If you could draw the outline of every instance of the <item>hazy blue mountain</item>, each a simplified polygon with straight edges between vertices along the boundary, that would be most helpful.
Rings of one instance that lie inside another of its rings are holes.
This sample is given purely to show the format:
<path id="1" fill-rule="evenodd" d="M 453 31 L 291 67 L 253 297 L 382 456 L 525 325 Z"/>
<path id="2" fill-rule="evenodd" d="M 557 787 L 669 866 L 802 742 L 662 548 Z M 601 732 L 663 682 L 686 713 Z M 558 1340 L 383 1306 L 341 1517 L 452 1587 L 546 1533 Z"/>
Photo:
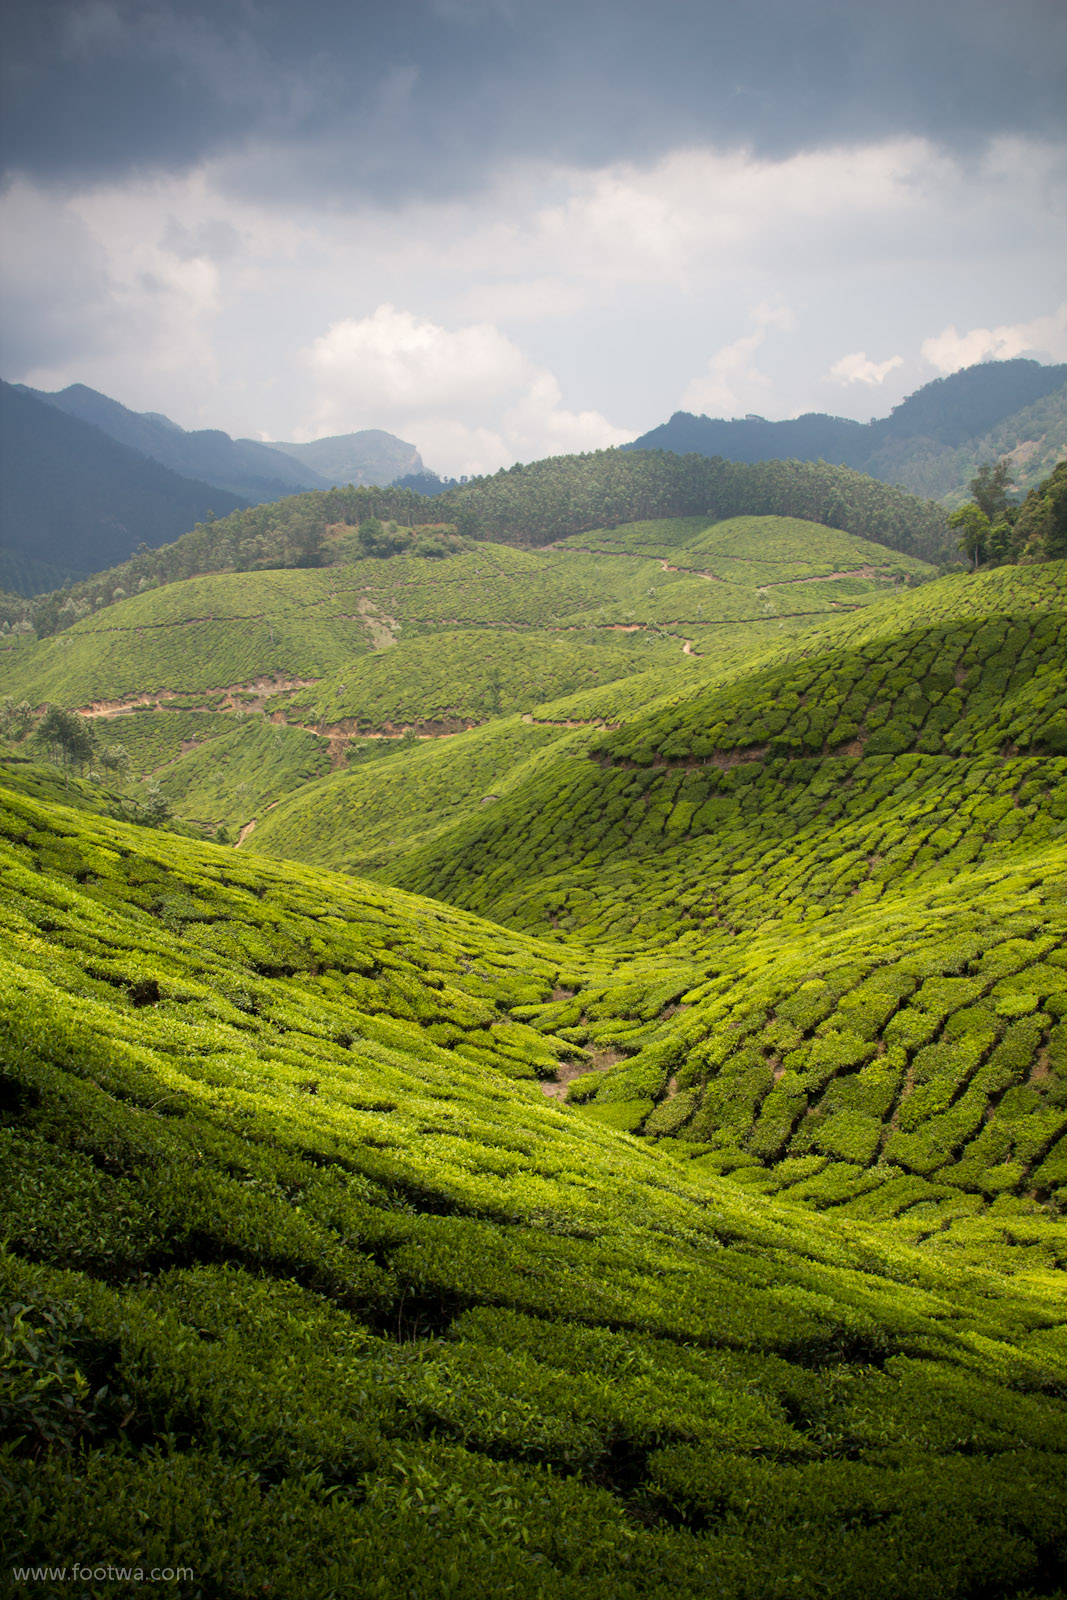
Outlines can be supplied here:
<path id="1" fill-rule="evenodd" d="M 329 487 L 329 481 L 293 456 L 277 448 L 250 439 L 234 439 L 221 430 L 209 429 L 187 431 L 159 412 L 137 413 L 90 387 L 78 383 L 53 394 L 14 386 L 24 393 L 95 426 L 115 440 L 186 477 L 221 488 L 252 503 L 268 502 L 308 489 Z"/>
<path id="2" fill-rule="evenodd" d="M 664 449 L 683 454 L 690 452 L 744 462 L 778 459 L 819 460 L 846 465 L 919 494 L 956 502 L 966 494 L 966 485 L 978 462 L 996 456 L 1011 456 L 1018 489 L 1032 488 L 1067 446 L 1067 364 L 1045 366 L 1031 359 L 981 363 L 923 386 L 884 417 L 864 424 L 818 412 L 777 423 L 752 414 L 743 419 L 716 419 L 680 412 L 622 449 Z"/>
<path id="3" fill-rule="evenodd" d="M 986 433 L 999 422 L 1067 385 L 1067 364 L 1043 365 L 1033 360 L 1020 358 L 1007 361 L 980 363 L 924 385 L 891 410 L 890 416 L 870 422 L 871 433 L 880 441 L 890 438 L 928 438 L 948 446 L 956 446 Z"/>
<path id="4" fill-rule="evenodd" d="M 415 446 L 379 429 L 367 429 L 343 435 L 328 437 L 302 444 L 272 441 L 271 449 L 287 454 L 334 485 L 388 485 L 398 478 L 425 472 L 421 456 Z"/>
<path id="5" fill-rule="evenodd" d="M 26 594 L 42 592 L 118 564 L 142 543 L 154 548 L 176 539 L 213 512 L 221 517 L 249 502 L 219 487 L 184 477 L 109 436 L 101 429 L 6 383 L 0 383 L 0 587 Z"/>
<path id="6" fill-rule="evenodd" d="M 667 449 L 679 454 L 694 453 L 751 463 L 772 459 L 823 460 L 836 464 L 851 465 L 868 450 L 868 426 L 851 420 L 813 412 L 797 418 L 776 422 L 751 414 L 742 419 L 711 419 L 685 412 L 676 412 L 667 423 L 656 427 L 621 449 Z"/>

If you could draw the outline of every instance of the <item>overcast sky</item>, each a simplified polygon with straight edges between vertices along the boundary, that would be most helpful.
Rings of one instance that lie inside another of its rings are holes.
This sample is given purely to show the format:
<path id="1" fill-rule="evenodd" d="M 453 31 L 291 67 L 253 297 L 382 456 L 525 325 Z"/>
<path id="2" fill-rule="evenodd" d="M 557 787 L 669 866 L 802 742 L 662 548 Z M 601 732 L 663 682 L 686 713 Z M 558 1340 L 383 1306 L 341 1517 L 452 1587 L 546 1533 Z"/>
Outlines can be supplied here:
<path id="1" fill-rule="evenodd" d="M 930 379 L 991 356 L 1067 360 L 1067 6 L 1056 0 L 659 0 L 162 0 L 2 0 L 2 376 L 52 390 L 80 380 L 134 407 L 243 436 L 300 440 L 374 426 L 415 442 L 431 468 L 459 474 L 630 439 L 682 409 L 722 416 L 826 410 L 867 420 Z"/>

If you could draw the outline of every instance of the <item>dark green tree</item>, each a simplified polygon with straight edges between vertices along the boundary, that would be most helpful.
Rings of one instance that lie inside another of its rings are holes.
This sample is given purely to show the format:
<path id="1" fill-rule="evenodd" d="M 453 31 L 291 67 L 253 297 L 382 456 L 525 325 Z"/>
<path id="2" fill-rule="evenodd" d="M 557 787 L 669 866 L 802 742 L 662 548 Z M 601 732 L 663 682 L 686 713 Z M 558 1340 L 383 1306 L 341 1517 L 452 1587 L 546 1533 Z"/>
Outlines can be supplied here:
<path id="1" fill-rule="evenodd" d="M 993 463 L 985 463 L 979 466 L 969 485 L 970 492 L 973 500 L 985 515 L 992 526 L 1006 520 L 1011 506 L 1009 490 L 1013 482 L 1009 463 L 1005 458 Z"/>
<path id="2" fill-rule="evenodd" d="M 29 702 L 24 699 L 18 702 L 8 695 L 0 705 L 0 738 L 17 740 L 22 738 L 29 730 L 33 722 L 33 712 Z"/>
<path id="3" fill-rule="evenodd" d="M 991 529 L 989 517 L 977 504 L 968 501 L 951 514 L 948 520 L 951 528 L 959 532 L 958 547 L 967 555 L 974 570 L 987 558 Z"/>
<path id="4" fill-rule="evenodd" d="M 287 557 L 291 565 L 301 568 L 315 567 L 322 564 L 325 539 L 325 519 L 317 507 L 312 503 L 299 507 L 290 518 L 285 528 Z"/>
<path id="5" fill-rule="evenodd" d="M 404 547 L 406 541 L 394 520 L 385 525 L 376 517 L 371 516 L 360 522 L 358 533 L 358 545 L 364 556 L 382 558 L 389 557 Z"/>
<path id="6" fill-rule="evenodd" d="M 1067 558 L 1067 459 L 1057 465 L 1050 476 L 1029 493 L 1017 517 L 1013 532 L 1013 543 L 1022 561 L 1037 561 Z"/>
<path id="7" fill-rule="evenodd" d="M 76 713 L 51 704 L 38 727 L 38 734 L 47 743 L 51 758 L 64 766 L 68 774 L 71 767 L 77 763 L 79 774 L 92 758 L 95 747 L 95 734 L 90 723 Z"/>

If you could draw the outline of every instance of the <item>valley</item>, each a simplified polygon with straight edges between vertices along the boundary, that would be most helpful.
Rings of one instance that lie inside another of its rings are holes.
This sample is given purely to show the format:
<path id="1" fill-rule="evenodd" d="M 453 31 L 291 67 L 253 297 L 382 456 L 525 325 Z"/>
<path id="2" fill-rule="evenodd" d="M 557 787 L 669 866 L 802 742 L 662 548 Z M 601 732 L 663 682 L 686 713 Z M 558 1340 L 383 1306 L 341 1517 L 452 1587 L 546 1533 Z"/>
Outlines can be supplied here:
<path id="1" fill-rule="evenodd" d="M 207 527 L 166 548 L 136 593 L 106 573 L 62 627 L 0 638 L 0 770 L 3 1299 L 12 1379 L 0 1408 L 17 1441 L 0 1463 L 26 1561 L 49 1549 L 189 1556 L 205 1594 L 254 1595 L 284 1582 L 299 1595 L 618 1597 L 1053 1600 L 1067 1581 L 1067 1218 L 1067 560 L 1034 560 L 938 574 L 932 512 L 881 499 L 836 468 L 733 478 L 721 515 L 678 507 L 694 458 L 679 465 L 674 514 L 593 515 L 619 488 L 599 454 L 457 489 L 434 538 L 401 521 L 394 554 L 353 556 L 352 528 L 315 496 L 219 522 L 211 571 Z M 234 565 L 255 516 L 267 562 L 308 507 L 326 507 L 320 564 Z M 96 740 L 91 756 L 49 765 L 45 706 L 81 713 Z M 618 473 L 666 473 L 633 454 Z M 160 827 L 135 824 L 161 796 Z"/>

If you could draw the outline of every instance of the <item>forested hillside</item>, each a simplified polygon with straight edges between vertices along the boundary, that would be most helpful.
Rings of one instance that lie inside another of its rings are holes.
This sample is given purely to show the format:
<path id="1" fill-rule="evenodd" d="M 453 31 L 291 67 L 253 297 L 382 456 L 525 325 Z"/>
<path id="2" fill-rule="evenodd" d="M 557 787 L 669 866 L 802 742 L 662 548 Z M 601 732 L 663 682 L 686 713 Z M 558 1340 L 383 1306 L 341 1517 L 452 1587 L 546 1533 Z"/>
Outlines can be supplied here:
<path id="1" fill-rule="evenodd" d="M 623 449 L 660 449 L 682 454 L 693 452 L 740 462 L 757 462 L 780 458 L 839 463 L 922 496 L 940 499 L 953 506 L 966 497 L 967 482 L 982 461 L 1004 457 L 1011 461 L 1018 489 L 1030 490 L 1067 451 L 1067 365 L 1045 366 L 1029 359 L 980 363 L 925 385 L 884 416 L 866 424 L 814 412 L 776 423 L 757 416 L 726 421 L 680 412 Z"/>
<path id="2" fill-rule="evenodd" d="M 163 550 L 140 550 L 132 560 L 60 593 L 41 596 L 20 613 L 40 636 L 136 590 L 213 572 L 329 566 L 360 558 L 407 552 L 433 559 L 447 556 L 472 539 L 536 549 L 579 534 L 647 519 L 691 517 L 706 525 L 740 516 L 778 516 L 814 522 L 931 563 L 956 559 L 955 542 L 941 509 L 849 470 L 818 463 L 772 462 L 751 466 L 657 452 L 603 451 L 521 465 L 429 497 L 407 488 L 351 488 L 309 493 L 204 522 Z"/>

